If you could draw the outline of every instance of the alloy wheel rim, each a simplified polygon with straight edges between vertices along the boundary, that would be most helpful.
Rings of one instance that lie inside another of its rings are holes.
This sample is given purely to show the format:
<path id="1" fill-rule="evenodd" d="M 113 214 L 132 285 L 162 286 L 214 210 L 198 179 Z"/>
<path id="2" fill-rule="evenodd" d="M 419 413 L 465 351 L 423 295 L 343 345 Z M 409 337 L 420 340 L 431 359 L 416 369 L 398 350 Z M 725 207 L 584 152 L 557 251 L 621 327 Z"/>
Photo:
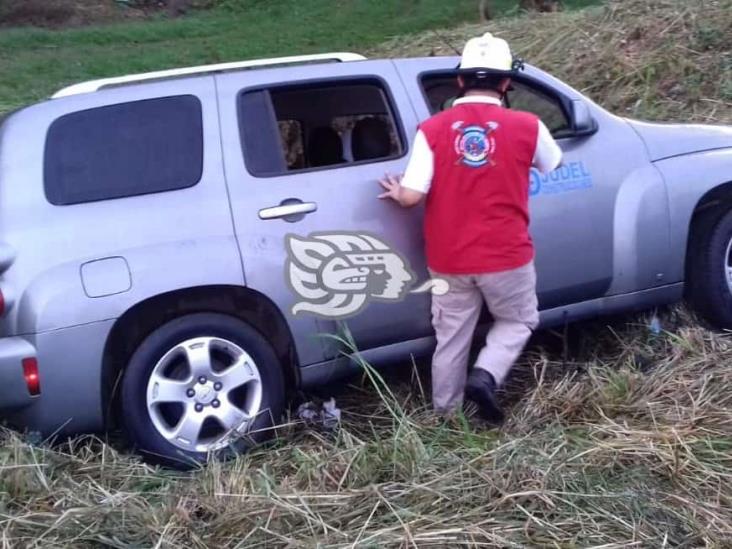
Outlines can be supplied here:
<path id="1" fill-rule="evenodd" d="M 260 411 L 262 398 L 262 384 L 259 369 L 250 355 L 239 346 L 226 339 L 214 337 L 199 337 L 186 340 L 174 346 L 155 365 L 148 381 L 146 401 L 149 416 L 158 433 L 170 443 L 182 450 L 203 453 L 214 451 L 225 447 L 237 436 L 246 432 Z"/>

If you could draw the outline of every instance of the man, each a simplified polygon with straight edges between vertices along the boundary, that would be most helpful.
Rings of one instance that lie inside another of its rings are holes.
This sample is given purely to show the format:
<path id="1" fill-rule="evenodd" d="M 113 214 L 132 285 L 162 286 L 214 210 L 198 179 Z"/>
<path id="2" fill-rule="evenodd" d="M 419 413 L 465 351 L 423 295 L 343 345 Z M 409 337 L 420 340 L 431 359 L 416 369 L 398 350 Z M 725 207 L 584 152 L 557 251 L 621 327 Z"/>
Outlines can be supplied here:
<path id="1" fill-rule="evenodd" d="M 406 172 L 401 179 L 388 175 L 380 181 L 385 191 L 380 197 L 393 199 L 403 207 L 414 207 L 426 196 L 425 233 L 427 264 L 433 276 L 447 280 L 450 290 L 444 295 L 432 297 L 432 319 L 437 341 L 432 367 L 433 403 L 438 414 L 449 415 L 461 406 L 464 395 L 477 403 L 484 418 L 497 422 L 504 418 L 495 394 L 538 324 L 534 249 L 529 233 L 529 179 L 532 166 L 545 173 L 555 170 L 561 162 L 561 151 L 543 123 L 535 115 L 503 108 L 502 101 L 521 62 L 514 61 L 507 42 L 488 34 L 468 41 L 463 52 L 458 79 L 462 94 L 452 107 L 421 124 Z M 474 368 L 468 377 L 467 364 L 471 341 L 484 300 L 494 321 Z"/>

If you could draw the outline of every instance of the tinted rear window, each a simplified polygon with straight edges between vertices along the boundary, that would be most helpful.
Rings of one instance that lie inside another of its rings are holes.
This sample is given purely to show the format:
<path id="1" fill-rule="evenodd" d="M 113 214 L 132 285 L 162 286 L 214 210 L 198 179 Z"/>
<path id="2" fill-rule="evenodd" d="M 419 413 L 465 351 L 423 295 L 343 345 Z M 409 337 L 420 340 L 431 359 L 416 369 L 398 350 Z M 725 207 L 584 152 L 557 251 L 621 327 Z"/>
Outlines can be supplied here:
<path id="1" fill-rule="evenodd" d="M 46 197 L 52 204 L 65 205 L 182 189 L 195 185 L 201 179 L 203 167 L 203 136 L 201 104 L 197 97 L 186 95 L 125 103 L 82 111 L 66 115 L 56 120 L 50 127 L 46 143 L 44 163 L 44 182 Z"/>

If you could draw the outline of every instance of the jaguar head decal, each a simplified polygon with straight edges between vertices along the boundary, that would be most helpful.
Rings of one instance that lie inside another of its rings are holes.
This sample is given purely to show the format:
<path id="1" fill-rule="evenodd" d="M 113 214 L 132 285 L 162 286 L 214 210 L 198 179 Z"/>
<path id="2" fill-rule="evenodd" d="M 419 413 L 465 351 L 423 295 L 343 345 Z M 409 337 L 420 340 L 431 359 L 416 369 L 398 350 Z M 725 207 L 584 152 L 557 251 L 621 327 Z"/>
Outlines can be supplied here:
<path id="1" fill-rule="evenodd" d="M 292 307 L 292 314 L 307 312 L 327 318 L 344 318 L 356 314 L 371 300 L 399 300 L 405 297 L 415 277 L 404 259 L 380 240 L 372 235 L 348 233 L 316 233 L 306 238 L 290 234 L 286 239 L 288 258 L 286 272 L 290 287 L 302 299 Z"/>

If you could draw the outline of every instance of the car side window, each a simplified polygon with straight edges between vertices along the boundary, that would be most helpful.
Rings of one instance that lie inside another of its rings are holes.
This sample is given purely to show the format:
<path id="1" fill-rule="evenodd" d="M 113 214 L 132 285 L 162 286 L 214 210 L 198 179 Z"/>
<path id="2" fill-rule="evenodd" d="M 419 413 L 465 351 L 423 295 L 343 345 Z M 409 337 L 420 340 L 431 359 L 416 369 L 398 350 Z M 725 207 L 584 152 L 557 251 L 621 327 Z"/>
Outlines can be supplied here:
<path id="1" fill-rule="evenodd" d="M 241 92 L 239 99 L 239 120 L 243 154 L 247 168 L 253 175 L 263 177 L 289 174 L 305 170 L 328 169 L 363 163 L 389 160 L 403 155 L 405 151 L 403 134 L 386 86 L 379 79 L 358 79 L 330 80 L 326 82 L 279 86 Z"/>
<path id="2" fill-rule="evenodd" d="M 47 133 L 44 157 L 44 189 L 48 201 L 55 205 L 68 205 L 183 189 L 197 184 L 201 179 L 203 171 L 203 130 L 202 107 L 200 100 L 192 94 L 136 101 L 94 108 L 63 115 L 52 123 Z"/>
<path id="3" fill-rule="evenodd" d="M 507 94 L 506 102 L 509 108 L 533 113 L 538 116 L 554 136 L 558 137 L 571 131 L 571 123 L 559 99 L 536 87 L 531 86 L 524 82 L 516 80 L 512 83 L 512 88 Z"/>
<path id="4" fill-rule="evenodd" d="M 530 80 L 520 77 L 513 80 L 512 89 L 508 92 L 505 103 L 508 108 L 534 113 L 543 121 L 554 137 L 562 137 L 571 134 L 571 121 L 560 99 Z M 459 89 L 455 73 L 442 73 L 423 74 L 421 81 L 423 91 L 431 112 L 435 114 L 452 106 L 459 93 Z"/>

